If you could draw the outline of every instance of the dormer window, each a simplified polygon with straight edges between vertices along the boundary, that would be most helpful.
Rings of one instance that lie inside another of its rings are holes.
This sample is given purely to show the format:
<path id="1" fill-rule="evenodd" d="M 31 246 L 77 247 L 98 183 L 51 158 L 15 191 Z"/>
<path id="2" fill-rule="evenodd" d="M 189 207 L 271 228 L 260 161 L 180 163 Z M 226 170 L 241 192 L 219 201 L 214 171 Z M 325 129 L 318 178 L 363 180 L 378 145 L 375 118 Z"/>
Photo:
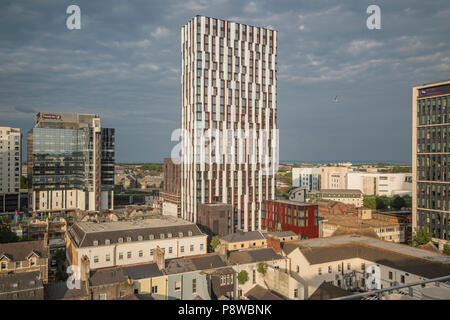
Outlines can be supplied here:
<path id="1" fill-rule="evenodd" d="M 142 241 L 143 240 L 143 236 L 138 236 L 138 241 Z"/>
<path id="2" fill-rule="evenodd" d="M 160 234 L 160 239 L 164 239 L 164 234 Z"/>
<path id="3" fill-rule="evenodd" d="M 105 245 L 110 245 L 110 239 L 105 239 Z"/>
<path id="4" fill-rule="evenodd" d="M 127 242 L 131 242 L 131 237 L 127 237 Z"/>
<path id="5" fill-rule="evenodd" d="M 36 263 L 36 259 L 35 258 L 31 258 L 30 261 L 30 266 L 34 266 Z"/>
<path id="6" fill-rule="evenodd" d="M 93 243 L 94 246 L 98 246 L 98 240 L 94 240 Z"/>
<path id="7" fill-rule="evenodd" d="M 179 236 L 180 238 L 183 237 L 183 232 L 179 232 Z"/>
<path id="8" fill-rule="evenodd" d="M 119 238 L 118 241 L 119 243 L 123 243 L 123 238 Z"/>
<path id="9" fill-rule="evenodd" d="M 1 270 L 6 270 L 7 266 L 7 263 L 6 262 L 2 262 L 1 265 Z"/>
<path id="10" fill-rule="evenodd" d="M 150 240 L 153 240 L 154 239 L 154 235 L 152 234 L 150 234 L 149 237 Z"/>
<path id="11" fill-rule="evenodd" d="M 172 233 L 168 233 L 167 237 L 170 238 L 172 237 Z"/>
<path id="12" fill-rule="evenodd" d="M 192 236 L 192 231 L 188 231 L 188 236 Z"/>

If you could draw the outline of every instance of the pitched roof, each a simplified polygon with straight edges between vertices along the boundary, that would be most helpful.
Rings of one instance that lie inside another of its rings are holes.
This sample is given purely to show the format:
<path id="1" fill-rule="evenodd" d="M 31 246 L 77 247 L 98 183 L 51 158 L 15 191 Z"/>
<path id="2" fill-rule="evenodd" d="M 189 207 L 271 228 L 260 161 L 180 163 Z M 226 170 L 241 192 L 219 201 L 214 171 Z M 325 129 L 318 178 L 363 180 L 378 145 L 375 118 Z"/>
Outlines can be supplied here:
<path id="1" fill-rule="evenodd" d="M 163 275 L 162 271 L 160 270 L 159 269 L 156 263 L 146 263 L 148 264 L 144 264 L 133 266 L 124 267 L 122 268 L 124 275 L 134 280 L 144 279 L 149 278 L 158 277 Z"/>
<path id="2" fill-rule="evenodd" d="M 309 300 L 327 300 L 341 297 L 345 296 L 352 295 L 352 293 L 348 291 L 333 285 L 324 281 L 314 292 L 310 297 Z"/>
<path id="3" fill-rule="evenodd" d="M 99 270 L 91 271 L 89 281 L 91 286 L 98 286 L 105 285 L 114 284 L 127 281 L 129 279 L 128 278 L 125 274 L 122 269 L 97 269 Z"/>
<path id="4" fill-rule="evenodd" d="M 157 217 L 159 218 L 131 221 L 124 221 L 97 223 L 93 222 L 79 222 L 73 225 L 68 233 L 77 247 L 86 247 L 93 246 L 94 241 L 98 241 L 98 246 L 105 245 L 105 240 L 109 240 L 111 244 L 119 243 L 119 238 L 122 238 L 125 243 L 129 237 L 133 241 L 149 241 L 152 235 L 152 240 L 160 239 L 160 235 L 164 233 L 164 239 L 169 238 L 169 233 L 174 238 L 179 238 L 179 233 L 183 233 L 183 237 L 188 237 L 190 232 L 192 236 L 198 236 L 203 234 L 196 224 L 172 217 Z M 139 240 L 140 235 L 143 240 Z"/>
<path id="5" fill-rule="evenodd" d="M 60 282 L 50 283 L 44 285 L 44 294 L 45 300 L 52 300 L 71 299 L 75 299 L 85 297 L 87 298 L 88 296 L 85 285 L 81 284 L 79 289 L 73 288 L 75 289 L 69 289 L 65 280 Z"/>
<path id="6" fill-rule="evenodd" d="M 27 260 L 30 254 L 35 253 L 39 256 L 43 258 L 49 258 L 49 248 L 44 246 L 44 241 L 21 241 L 23 242 L 5 243 L 0 243 L 0 258 L 4 254 L 8 256 L 11 260 L 16 261 L 20 261 Z"/>
<path id="7" fill-rule="evenodd" d="M 229 252 L 228 260 L 230 264 L 244 264 L 258 262 L 268 261 L 282 259 L 283 257 L 279 254 L 277 254 L 273 248 L 263 248 L 261 249 L 254 249 L 239 251 L 235 251 Z"/>
<path id="8" fill-rule="evenodd" d="M 14 291 L 25 290 L 31 290 L 36 289 L 43 288 L 43 282 L 40 271 L 36 271 L 32 272 L 26 272 L 7 274 L 0 274 L 0 294 Z"/>
<path id="9" fill-rule="evenodd" d="M 264 288 L 259 285 L 255 285 L 254 287 L 244 294 L 249 300 L 284 300 L 284 299 L 277 295 L 275 293 L 268 289 Z"/>
<path id="10" fill-rule="evenodd" d="M 185 258 L 166 260 L 166 267 L 164 270 L 165 274 L 175 274 L 194 271 L 198 271 L 219 268 L 227 266 L 227 265 L 218 254 L 211 254 Z"/>
<path id="11" fill-rule="evenodd" d="M 226 235 L 220 239 L 229 242 L 240 242 L 256 240 L 260 240 L 264 239 L 264 237 L 262 233 L 258 231 L 245 232 L 239 231 L 232 234 Z"/>

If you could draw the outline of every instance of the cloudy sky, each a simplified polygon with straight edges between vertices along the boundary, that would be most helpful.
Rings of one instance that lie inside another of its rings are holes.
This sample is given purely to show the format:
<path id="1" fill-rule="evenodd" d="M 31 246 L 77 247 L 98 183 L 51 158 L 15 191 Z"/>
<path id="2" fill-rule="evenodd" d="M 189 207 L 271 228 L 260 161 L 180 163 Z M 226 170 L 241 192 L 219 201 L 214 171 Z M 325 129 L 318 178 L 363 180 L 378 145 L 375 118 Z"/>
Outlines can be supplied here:
<path id="1" fill-rule="evenodd" d="M 116 158 L 118 162 L 158 162 L 169 155 L 175 143 L 170 141 L 171 132 L 180 126 L 180 31 L 182 26 L 195 15 L 204 15 L 259 26 L 270 26 L 279 31 L 278 54 L 278 124 L 280 131 L 280 156 L 281 160 L 315 161 L 322 160 L 391 161 L 411 163 L 411 86 L 450 78 L 450 4 L 449 0 L 341 1 L 288 1 L 196 0 L 174 1 L 78 1 L 48 0 L 18 1 L 2 0 L 0 4 L 0 125 L 20 127 L 25 134 L 33 126 L 35 113 L 42 111 L 100 113 L 103 127 L 116 127 Z M 72 3 L 81 7 L 81 30 L 67 30 L 66 25 L 66 9 Z M 367 6 L 377 4 L 381 9 L 381 30 L 367 30 Z M 332 101 L 335 96 L 339 96 L 337 104 Z"/>

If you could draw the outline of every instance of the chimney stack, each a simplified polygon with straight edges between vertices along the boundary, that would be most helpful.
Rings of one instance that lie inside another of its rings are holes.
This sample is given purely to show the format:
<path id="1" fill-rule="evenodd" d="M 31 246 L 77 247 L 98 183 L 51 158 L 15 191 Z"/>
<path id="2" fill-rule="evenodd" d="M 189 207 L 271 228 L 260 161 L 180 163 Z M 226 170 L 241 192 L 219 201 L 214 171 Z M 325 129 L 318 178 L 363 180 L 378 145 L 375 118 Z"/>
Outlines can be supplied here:
<path id="1" fill-rule="evenodd" d="M 81 275 L 81 281 L 88 281 L 90 273 L 90 263 L 89 258 L 85 255 L 83 255 L 81 259 L 81 266 L 80 271 Z"/>
<path id="2" fill-rule="evenodd" d="M 159 269 L 159 270 L 163 270 L 165 267 L 165 250 L 157 246 L 155 250 L 154 251 L 154 261 L 157 265 Z"/>

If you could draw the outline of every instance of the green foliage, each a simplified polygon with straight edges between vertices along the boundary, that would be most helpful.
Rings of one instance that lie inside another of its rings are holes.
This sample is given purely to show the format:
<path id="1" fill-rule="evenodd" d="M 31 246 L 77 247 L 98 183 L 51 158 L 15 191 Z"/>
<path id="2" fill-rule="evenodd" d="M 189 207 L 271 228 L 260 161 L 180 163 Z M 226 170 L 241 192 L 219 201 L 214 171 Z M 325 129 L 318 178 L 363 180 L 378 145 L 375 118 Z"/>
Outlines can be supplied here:
<path id="1" fill-rule="evenodd" d="M 142 170 L 146 170 L 153 171 L 162 172 L 163 168 L 163 164 L 157 163 L 153 163 L 149 164 L 143 164 L 141 168 Z"/>
<path id="2" fill-rule="evenodd" d="M 405 207 L 410 208 L 412 208 L 412 197 L 408 195 L 405 195 L 402 197 L 405 201 Z"/>
<path id="3" fill-rule="evenodd" d="M 363 198 L 363 205 L 372 209 L 376 209 L 376 196 L 370 195 L 364 195 Z"/>
<path id="4" fill-rule="evenodd" d="M 241 270 L 243 271 L 239 272 L 237 279 L 238 277 L 238 283 L 242 285 L 246 283 L 248 280 L 248 274 L 245 270 Z"/>
<path id="5" fill-rule="evenodd" d="M 214 236 L 211 241 L 211 247 L 214 249 L 218 248 L 217 247 L 220 243 L 219 237 L 218 236 Z"/>
<path id="6" fill-rule="evenodd" d="M 429 243 L 432 239 L 432 234 L 428 232 L 428 228 L 426 227 L 424 227 L 416 231 L 412 238 L 411 243 L 412 246 L 417 246 Z"/>
<path id="7" fill-rule="evenodd" d="M 376 209 L 379 210 L 386 210 L 389 206 L 390 202 L 389 198 L 385 196 L 381 196 L 376 198 Z"/>
<path id="8" fill-rule="evenodd" d="M 8 220 L 4 218 L 0 220 L 0 243 L 5 243 L 16 242 L 20 241 L 20 238 L 15 234 L 17 233 L 12 232 L 9 223 L 6 221 Z"/>
<path id="9" fill-rule="evenodd" d="M 135 176 L 139 179 L 142 179 L 143 178 L 143 174 L 141 173 L 139 173 Z"/>
<path id="10" fill-rule="evenodd" d="M 262 262 L 258 264 L 257 271 L 262 274 L 264 275 L 267 271 L 267 264 Z"/>
<path id="11" fill-rule="evenodd" d="M 450 255 L 450 246 L 449 244 L 445 244 L 443 249 L 443 253 L 447 255 Z"/>
<path id="12" fill-rule="evenodd" d="M 31 187 L 30 184 L 30 182 L 28 178 L 24 176 L 21 176 L 20 179 L 20 189 L 27 189 Z"/>

